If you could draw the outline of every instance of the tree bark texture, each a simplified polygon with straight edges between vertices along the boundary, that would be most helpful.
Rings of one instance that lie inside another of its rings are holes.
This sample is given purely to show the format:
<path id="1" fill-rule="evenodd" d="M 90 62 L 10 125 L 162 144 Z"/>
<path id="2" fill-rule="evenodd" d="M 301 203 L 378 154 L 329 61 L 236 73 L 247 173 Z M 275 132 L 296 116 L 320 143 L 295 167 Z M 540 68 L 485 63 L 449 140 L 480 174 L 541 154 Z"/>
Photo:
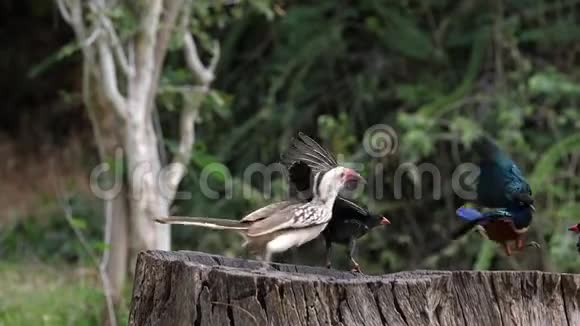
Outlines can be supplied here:
<path id="1" fill-rule="evenodd" d="M 419 271 L 373 276 L 307 266 L 272 264 L 268 270 L 261 269 L 261 262 L 217 256 L 194 252 L 175 252 L 147 251 L 140 254 L 138 259 L 130 315 L 130 325 L 286 325 L 290 326 L 309 325 L 398 325 L 409 326 L 422 325 L 509 326 L 580 325 L 580 275 L 522 271 L 477 272 L 471 271 Z"/>
<path id="2" fill-rule="evenodd" d="M 169 212 L 169 199 L 164 196 L 163 180 L 160 180 L 161 166 L 158 149 L 158 140 L 151 120 L 147 118 L 142 122 L 129 123 L 126 127 L 125 147 L 127 167 L 127 177 L 129 184 L 129 195 L 132 229 L 132 247 L 137 250 L 158 248 L 156 249 L 169 250 L 170 246 L 170 230 L 168 226 L 156 224 L 151 218 L 157 216 L 166 216 Z M 145 105 L 144 97 L 141 105 Z"/>

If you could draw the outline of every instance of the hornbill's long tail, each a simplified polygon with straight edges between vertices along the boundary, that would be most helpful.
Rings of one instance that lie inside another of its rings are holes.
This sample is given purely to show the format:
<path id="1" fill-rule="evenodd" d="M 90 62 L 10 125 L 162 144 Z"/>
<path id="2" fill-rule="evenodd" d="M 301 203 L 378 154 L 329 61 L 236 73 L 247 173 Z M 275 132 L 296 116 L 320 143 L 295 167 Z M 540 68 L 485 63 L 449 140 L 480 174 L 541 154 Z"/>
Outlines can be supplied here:
<path id="1" fill-rule="evenodd" d="M 191 217 L 173 216 L 168 217 L 159 217 L 155 218 L 155 221 L 162 224 L 171 224 L 188 225 L 197 226 L 214 229 L 227 230 L 231 230 L 238 231 L 243 233 L 245 231 L 249 228 L 249 224 L 246 222 L 242 222 L 235 220 L 215 218 L 203 217 Z"/>

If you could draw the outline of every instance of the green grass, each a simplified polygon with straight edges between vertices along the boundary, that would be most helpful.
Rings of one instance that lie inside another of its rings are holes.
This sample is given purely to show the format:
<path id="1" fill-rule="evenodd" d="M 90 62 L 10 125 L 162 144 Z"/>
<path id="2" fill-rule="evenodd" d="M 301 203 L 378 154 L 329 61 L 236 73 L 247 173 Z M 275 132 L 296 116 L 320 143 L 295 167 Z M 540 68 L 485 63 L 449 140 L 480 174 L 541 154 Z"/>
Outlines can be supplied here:
<path id="1" fill-rule="evenodd" d="M 0 326 L 25 325 L 103 325 L 102 312 L 104 300 L 98 281 L 98 276 L 94 269 L 77 267 L 63 264 L 58 266 L 39 263 L 0 263 Z M 119 326 L 126 323 L 126 313 L 122 313 L 125 319 L 119 319 Z"/>

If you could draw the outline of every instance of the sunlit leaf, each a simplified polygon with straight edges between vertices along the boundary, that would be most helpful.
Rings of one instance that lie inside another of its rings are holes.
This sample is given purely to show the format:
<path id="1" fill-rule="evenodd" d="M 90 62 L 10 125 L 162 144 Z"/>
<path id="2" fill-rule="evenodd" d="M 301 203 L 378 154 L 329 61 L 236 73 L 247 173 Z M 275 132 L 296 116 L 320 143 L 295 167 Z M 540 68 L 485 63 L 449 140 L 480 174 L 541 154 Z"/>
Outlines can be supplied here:
<path id="1" fill-rule="evenodd" d="M 544 73 L 537 73 L 530 78 L 528 84 L 531 92 L 538 94 L 570 95 L 579 96 L 580 94 L 580 84 L 569 80 L 566 76 L 553 72 L 546 72 Z"/>
<path id="2" fill-rule="evenodd" d="M 76 228 L 80 230 L 83 230 L 87 228 L 87 224 L 85 220 L 79 218 L 73 217 L 70 219 L 70 223 L 73 228 Z"/>

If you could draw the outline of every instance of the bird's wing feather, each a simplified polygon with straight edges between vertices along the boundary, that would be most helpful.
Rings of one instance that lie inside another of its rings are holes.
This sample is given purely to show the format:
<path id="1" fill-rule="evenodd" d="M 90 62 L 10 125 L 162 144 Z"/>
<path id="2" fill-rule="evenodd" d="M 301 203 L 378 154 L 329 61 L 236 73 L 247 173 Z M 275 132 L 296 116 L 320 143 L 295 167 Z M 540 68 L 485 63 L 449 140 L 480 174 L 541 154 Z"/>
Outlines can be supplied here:
<path id="1" fill-rule="evenodd" d="M 300 131 L 299 137 L 308 147 L 318 154 L 318 158 L 326 163 L 329 167 L 335 167 L 339 165 L 333 155 L 310 137 L 301 132 Z"/>
<path id="2" fill-rule="evenodd" d="M 472 222 L 473 221 L 479 220 L 483 217 L 482 213 L 475 209 L 471 208 L 463 207 L 457 208 L 456 215 L 459 217 L 464 220 Z"/>
<path id="3" fill-rule="evenodd" d="M 319 159 L 319 158 L 308 152 L 305 152 L 305 148 L 299 148 L 294 145 L 290 148 L 282 155 L 282 162 L 287 166 L 296 162 L 304 162 L 313 170 L 313 174 L 319 171 L 326 171 L 331 169 L 332 167 L 327 164 Z"/>
<path id="4" fill-rule="evenodd" d="M 516 164 L 513 162 L 509 170 L 510 172 L 509 174 L 510 176 L 507 188 L 510 193 L 531 193 L 530 185 L 528 183 L 523 174 Z"/>
<path id="5" fill-rule="evenodd" d="M 253 223 L 248 230 L 248 236 L 254 237 L 263 235 L 285 229 L 294 228 L 303 228 L 319 224 L 316 217 L 309 214 L 308 210 L 309 204 L 296 203 L 295 204 L 289 205 L 267 217 L 259 220 Z"/>
<path id="6" fill-rule="evenodd" d="M 527 194 L 531 196 L 531 189 L 521 170 L 508 154 L 501 150 L 493 140 L 488 136 L 482 136 L 474 145 L 475 150 L 477 151 L 482 159 L 480 163 L 481 172 L 477 188 L 478 198 L 479 203 L 485 206 L 492 207 L 506 207 L 514 202 L 513 195 L 519 193 Z"/>
<path id="7" fill-rule="evenodd" d="M 279 212 L 259 221 L 255 222 L 250 228 L 248 234 L 250 237 L 254 237 L 276 232 L 276 231 L 288 228 L 294 224 L 294 214 L 286 214 Z"/>
<path id="8" fill-rule="evenodd" d="M 290 147 L 281 156 L 281 161 L 288 171 L 288 177 L 290 185 L 290 198 L 298 198 L 302 200 L 308 200 L 312 198 L 314 179 L 314 175 L 319 172 L 325 172 L 339 166 L 333 155 L 311 138 L 300 132 L 297 138 L 293 138 Z"/>
<path id="9" fill-rule="evenodd" d="M 271 204 L 256 210 L 247 215 L 241 219 L 241 222 L 255 222 L 266 218 L 274 214 L 278 211 L 283 210 L 296 202 L 290 201 L 283 201 L 281 202 L 273 203 Z"/>
<path id="10" fill-rule="evenodd" d="M 302 161 L 293 162 L 288 168 L 287 166 L 288 171 L 289 189 L 289 194 L 291 198 L 298 198 L 306 200 L 310 200 L 313 196 L 313 191 L 312 187 L 313 181 L 313 177 L 312 170 L 309 165 Z"/>
<path id="11" fill-rule="evenodd" d="M 351 228 L 352 228 L 354 232 L 354 229 L 358 229 L 365 230 L 369 229 L 369 227 L 361 221 L 356 219 L 350 219 L 345 221 L 346 224 L 351 224 Z"/>
<path id="12" fill-rule="evenodd" d="M 512 219 L 514 214 L 505 209 L 498 209 L 492 210 L 485 212 L 481 212 L 473 208 L 461 207 L 456 211 L 456 215 L 464 220 L 472 222 L 477 221 L 489 219 L 495 219 L 499 218 L 506 219 Z"/>
<path id="13" fill-rule="evenodd" d="M 362 216 L 366 216 L 370 214 L 368 210 L 365 209 L 359 205 L 347 199 L 340 196 L 339 195 L 336 199 L 334 207 L 342 209 L 350 215 L 352 215 L 351 218 L 356 218 Z"/>
<path id="14" fill-rule="evenodd" d="M 532 221 L 532 212 L 530 208 L 525 206 L 514 208 L 503 208 L 491 210 L 484 213 L 482 213 L 482 219 L 489 221 L 496 221 L 500 220 L 509 222 L 515 229 L 520 230 L 526 229 L 530 225 Z"/>
<path id="15" fill-rule="evenodd" d="M 513 214 L 507 210 L 505 209 L 495 209 L 486 212 L 482 214 L 484 218 L 496 218 L 509 219 L 513 218 Z"/>
<path id="16" fill-rule="evenodd" d="M 282 163 L 288 167 L 297 162 L 303 162 L 309 165 L 314 173 L 321 171 L 327 171 L 338 166 L 337 162 L 333 155 L 311 138 L 300 132 L 297 139 L 293 139 L 290 147 L 282 156 Z"/>
<path id="17" fill-rule="evenodd" d="M 489 159 L 493 159 L 499 155 L 503 155 L 503 152 L 496 143 L 490 136 L 486 135 L 482 135 L 477 141 L 475 141 L 473 145 L 476 152 L 483 158 Z"/>

